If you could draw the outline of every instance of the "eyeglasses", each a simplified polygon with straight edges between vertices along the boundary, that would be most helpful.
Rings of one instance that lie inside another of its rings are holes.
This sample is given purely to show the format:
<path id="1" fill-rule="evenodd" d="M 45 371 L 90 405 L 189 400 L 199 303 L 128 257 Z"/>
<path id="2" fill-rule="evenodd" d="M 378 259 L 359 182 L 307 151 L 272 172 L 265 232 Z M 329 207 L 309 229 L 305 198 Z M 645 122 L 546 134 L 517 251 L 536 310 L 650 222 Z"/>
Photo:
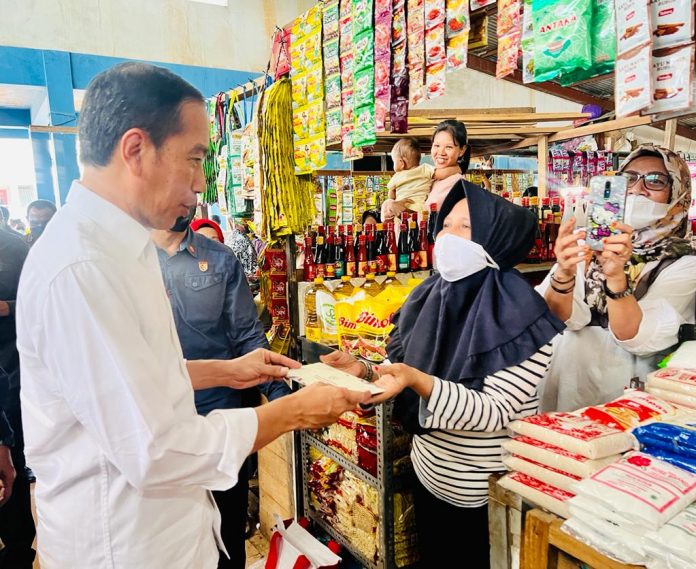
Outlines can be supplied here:
<path id="1" fill-rule="evenodd" d="M 633 187 L 642 179 L 645 188 L 650 191 L 663 191 L 669 188 L 671 184 L 671 176 L 658 172 L 651 172 L 644 174 L 638 174 L 637 172 L 629 171 L 625 171 L 621 174 L 627 178 L 628 187 Z"/>

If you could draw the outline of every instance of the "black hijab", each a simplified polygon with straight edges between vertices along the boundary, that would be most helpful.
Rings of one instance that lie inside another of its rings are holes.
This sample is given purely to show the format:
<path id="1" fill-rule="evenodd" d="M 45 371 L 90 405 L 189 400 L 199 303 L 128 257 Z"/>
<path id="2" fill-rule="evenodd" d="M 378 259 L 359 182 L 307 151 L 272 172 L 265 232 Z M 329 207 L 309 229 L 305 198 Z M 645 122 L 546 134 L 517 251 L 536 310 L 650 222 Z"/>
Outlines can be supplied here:
<path id="1" fill-rule="evenodd" d="M 481 245 L 499 266 L 500 270 L 488 267 L 459 281 L 448 282 L 435 273 L 412 292 L 403 306 L 394 316 L 395 327 L 387 347 L 388 356 L 393 363 L 405 363 L 423 372 L 481 391 L 486 376 L 525 361 L 564 329 L 564 324 L 550 312 L 545 301 L 513 267 L 522 262 L 533 245 L 537 228 L 537 221 L 533 213 L 466 181 L 460 181 L 449 193 L 438 215 L 436 234 L 441 231 L 444 220 L 461 199 L 468 199 L 473 241 Z M 395 415 L 411 433 L 425 432 L 418 423 L 418 396 L 408 388 L 395 401 Z"/>

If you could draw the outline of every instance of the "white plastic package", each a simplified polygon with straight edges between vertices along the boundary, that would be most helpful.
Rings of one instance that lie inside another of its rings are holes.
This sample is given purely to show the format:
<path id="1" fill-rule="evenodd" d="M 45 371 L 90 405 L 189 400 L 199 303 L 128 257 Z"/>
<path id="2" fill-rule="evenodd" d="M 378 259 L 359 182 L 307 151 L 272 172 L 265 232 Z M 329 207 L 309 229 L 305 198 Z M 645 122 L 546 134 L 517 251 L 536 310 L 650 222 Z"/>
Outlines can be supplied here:
<path id="1" fill-rule="evenodd" d="M 596 518 L 588 520 L 572 516 L 562 525 L 561 529 L 572 536 L 618 562 L 630 564 L 645 564 L 646 556 L 640 537 L 630 532 L 624 530 L 618 525 Z"/>
<path id="2" fill-rule="evenodd" d="M 580 478 L 565 472 L 545 466 L 539 463 L 513 455 L 508 455 L 503 457 L 503 463 L 509 470 L 516 471 L 526 474 L 543 482 L 567 492 L 572 492 L 572 484 L 580 480 Z"/>
<path id="3" fill-rule="evenodd" d="M 689 395 L 655 387 L 648 385 L 646 387 L 646 391 L 665 400 L 678 405 L 692 409 L 696 409 L 696 396 L 693 395 Z"/>
<path id="4" fill-rule="evenodd" d="M 696 371 L 685 369 L 665 368 L 647 375 L 646 382 L 647 386 L 665 390 L 677 392 L 682 394 L 696 397 Z M 696 344 L 695 342 L 688 342 L 688 344 Z M 696 350 L 696 345 L 694 345 L 694 350 Z"/>
<path id="5" fill-rule="evenodd" d="M 518 494 L 529 501 L 563 518 L 567 518 L 569 514 L 566 504 L 569 499 L 574 495 L 544 483 L 528 475 L 518 472 L 512 472 L 499 480 L 498 483 L 501 487 Z"/>
<path id="6" fill-rule="evenodd" d="M 647 532 L 644 540 L 646 550 L 655 557 L 661 559 L 669 567 L 676 567 L 681 563 L 686 567 L 689 562 L 696 565 L 696 504 L 692 504 L 662 527 L 658 532 Z"/>
<path id="7" fill-rule="evenodd" d="M 559 447 L 525 436 L 521 436 L 504 442 L 502 446 L 504 450 L 510 453 L 562 471 L 580 478 L 586 478 L 608 465 L 620 460 L 622 456 L 618 454 L 595 460 L 568 451 Z"/>

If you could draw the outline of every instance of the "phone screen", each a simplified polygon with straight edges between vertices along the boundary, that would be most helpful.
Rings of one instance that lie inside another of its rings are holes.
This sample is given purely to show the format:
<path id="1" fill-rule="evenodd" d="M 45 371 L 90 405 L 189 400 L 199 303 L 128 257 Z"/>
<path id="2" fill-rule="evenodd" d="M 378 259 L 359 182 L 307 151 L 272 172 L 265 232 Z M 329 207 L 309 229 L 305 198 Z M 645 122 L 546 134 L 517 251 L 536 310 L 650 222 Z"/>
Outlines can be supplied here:
<path id="1" fill-rule="evenodd" d="M 603 239 L 621 232 L 613 226 L 617 222 L 623 222 L 627 189 L 627 181 L 625 177 L 620 176 L 595 176 L 590 179 L 590 189 L 589 204 L 587 212 L 587 232 L 586 241 L 588 246 L 593 250 L 602 251 L 604 247 Z"/>

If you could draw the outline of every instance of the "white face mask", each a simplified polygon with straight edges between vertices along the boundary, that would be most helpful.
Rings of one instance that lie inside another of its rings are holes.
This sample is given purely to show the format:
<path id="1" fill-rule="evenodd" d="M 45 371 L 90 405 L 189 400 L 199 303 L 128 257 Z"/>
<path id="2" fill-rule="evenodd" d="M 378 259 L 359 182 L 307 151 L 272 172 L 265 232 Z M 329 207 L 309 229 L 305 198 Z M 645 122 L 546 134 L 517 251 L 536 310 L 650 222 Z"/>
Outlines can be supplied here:
<path id="1" fill-rule="evenodd" d="M 481 245 L 465 238 L 448 233 L 437 236 L 434 248 L 434 256 L 436 267 L 442 278 L 449 282 L 454 282 L 476 273 L 487 267 L 499 269 L 499 267 L 488 254 Z"/>
<path id="2" fill-rule="evenodd" d="M 629 225 L 634 229 L 641 229 L 650 226 L 666 216 L 671 204 L 657 203 L 643 195 L 628 194 L 626 201 L 624 219 L 625 223 Z"/>

